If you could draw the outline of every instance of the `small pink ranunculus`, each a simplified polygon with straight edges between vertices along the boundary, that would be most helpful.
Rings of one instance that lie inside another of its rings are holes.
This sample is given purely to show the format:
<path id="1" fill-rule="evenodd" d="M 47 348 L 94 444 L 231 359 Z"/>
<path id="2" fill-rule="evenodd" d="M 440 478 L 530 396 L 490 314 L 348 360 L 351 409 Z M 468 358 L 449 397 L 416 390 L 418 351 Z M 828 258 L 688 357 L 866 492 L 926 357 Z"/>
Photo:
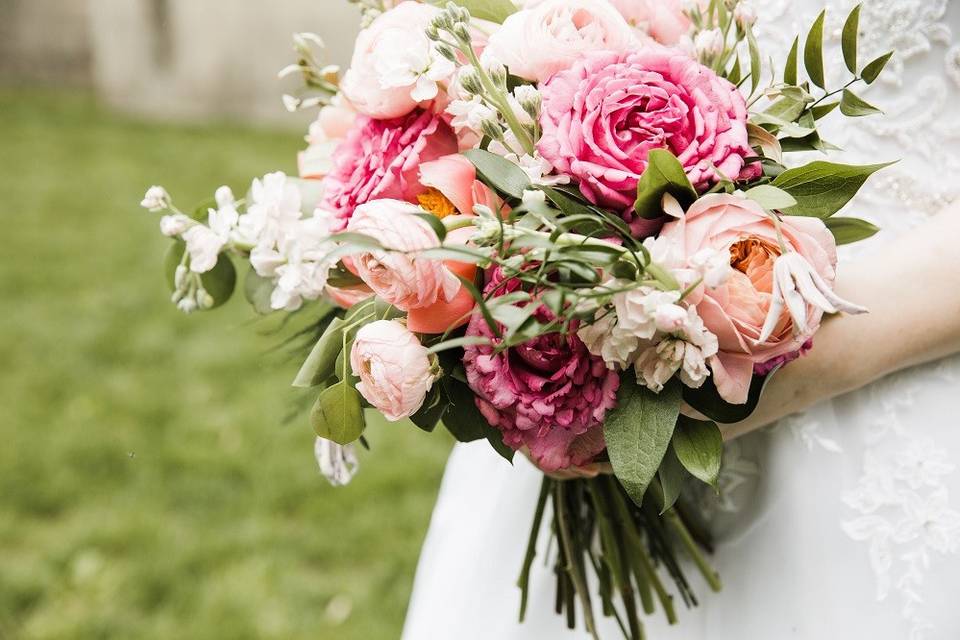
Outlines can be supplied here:
<path id="1" fill-rule="evenodd" d="M 416 252 L 441 246 L 440 241 L 429 224 L 415 215 L 423 212 L 420 208 L 407 202 L 392 200 L 374 200 L 358 207 L 348 225 L 347 230 L 376 239 L 384 248 L 371 250 L 352 256 L 352 261 L 357 274 L 380 298 L 404 311 L 431 306 L 439 300 L 452 301 L 462 286 L 456 277 L 441 261 L 420 256 Z"/>
<path id="2" fill-rule="evenodd" d="M 690 298 L 708 330 L 718 337 L 720 351 L 710 361 L 716 387 L 726 401 L 737 404 L 745 403 L 754 372 L 768 372 L 772 364 L 787 362 L 798 352 L 808 347 L 808 341 L 819 327 L 823 311 L 809 304 L 807 311 L 807 332 L 796 336 L 790 315 L 784 312 L 772 336 L 762 343 L 757 344 L 771 304 L 774 262 L 781 252 L 775 226 L 769 215 L 755 202 L 735 195 L 715 194 L 702 197 L 693 204 L 683 217 L 664 226 L 655 244 L 667 247 L 672 267 L 684 268 L 692 256 L 704 249 L 729 251 L 733 272 L 725 283 L 714 289 L 705 288 Z M 788 248 L 802 256 L 828 284 L 834 283 L 837 258 L 835 240 L 822 221 L 813 217 L 783 216 L 781 226 L 783 239 Z"/>
<path id="3" fill-rule="evenodd" d="M 405 85 L 398 85 L 390 78 L 382 77 L 398 54 L 398 47 L 402 44 L 408 54 L 418 53 L 428 57 L 432 44 L 426 37 L 425 30 L 432 20 L 440 11 L 435 6 L 406 0 L 397 4 L 376 18 L 370 26 L 360 32 L 357 38 L 351 64 L 341 83 L 341 92 L 359 113 L 375 118 L 388 119 L 406 115 L 417 107 L 418 101 L 411 95 L 417 80 Z"/>
<path id="4" fill-rule="evenodd" d="M 419 410 L 436 377 L 428 350 L 421 344 L 415 335 L 399 322 L 382 320 L 365 325 L 358 331 L 350 353 L 350 363 L 354 374 L 360 378 L 356 388 L 364 398 L 389 420 L 394 421 L 409 417 Z"/>
<path id="5" fill-rule="evenodd" d="M 456 136 L 448 124 L 438 115 L 424 110 L 417 110 L 404 117 L 390 120 L 376 120 L 361 116 L 334 153 L 335 168 L 325 179 L 323 208 L 336 212 L 341 219 L 348 219 L 359 204 L 378 199 L 396 199 L 413 202 L 427 189 L 419 181 L 420 164 L 457 152 L 458 145 Z"/>
<path id="6" fill-rule="evenodd" d="M 570 69 L 559 73 L 543 86 L 542 135 L 538 150 L 558 171 L 576 179 L 583 194 L 593 203 L 621 211 L 629 223 L 637 220 L 632 209 L 639 179 L 645 170 L 650 150 L 665 148 L 677 156 L 697 190 L 705 190 L 723 175 L 732 178 L 755 176 L 756 167 L 746 167 L 745 158 L 754 155 L 748 142 L 746 101 L 735 86 L 681 52 L 653 45 L 635 53 L 623 54 L 608 52 L 589 55 Z M 632 225 L 637 233 L 645 231 L 641 220 Z"/>
<path id="7" fill-rule="evenodd" d="M 575 322 L 568 332 L 548 334 L 498 353 L 489 344 L 465 347 L 464 363 L 470 388 L 476 393 L 477 406 L 488 422 L 503 433 L 504 443 L 515 449 L 528 448 L 532 458 L 542 470 L 551 471 L 588 463 L 605 448 L 602 426 L 606 412 L 615 406 L 620 379 L 617 373 L 607 368 L 602 358 L 592 355 L 579 337 Z M 503 295 L 520 287 L 519 280 L 504 280 L 496 271 L 485 289 L 487 294 Z M 496 339 L 481 314 L 475 312 L 468 326 L 467 335 Z M 533 315 L 541 322 L 548 322 L 553 316 L 545 306 L 540 306 Z"/>
<path id="8" fill-rule="evenodd" d="M 691 21 L 683 9 L 683 0 L 609 0 L 630 23 L 640 28 L 656 41 L 665 45 L 674 45 L 690 32 Z"/>
<path id="9" fill-rule="evenodd" d="M 637 45 L 636 34 L 620 13 L 606 0 L 545 0 L 534 6 L 512 14 L 490 38 L 485 53 L 506 65 L 512 74 L 528 80 L 543 82 L 559 71 L 569 68 L 587 52 L 606 51 L 625 52 Z"/>

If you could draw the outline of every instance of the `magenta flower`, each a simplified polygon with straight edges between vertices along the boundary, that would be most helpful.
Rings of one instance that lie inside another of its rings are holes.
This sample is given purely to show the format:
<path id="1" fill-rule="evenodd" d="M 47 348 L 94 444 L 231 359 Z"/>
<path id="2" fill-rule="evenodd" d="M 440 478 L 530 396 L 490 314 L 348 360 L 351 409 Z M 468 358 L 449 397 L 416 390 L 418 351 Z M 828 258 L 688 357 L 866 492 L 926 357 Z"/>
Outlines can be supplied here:
<path id="1" fill-rule="evenodd" d="M 605 448 L 602 425 L 606 412 L 616 405 L 616 394 L 620 381 L 617 373 L 608 369 L 601 357 L 591 355 L 576 333 L 576 325 L 567 332 L 544 335 L 497 354 L 491 344 L 466 347 L 464 361 L 469 385 L 477 395 L 476 404 L 490 424 L 500 430 L 507 445 L 515 449 L 527 447 L 534 461 L 545 471 L 554 471 L 574 465 L 587 464 Z M 493 338 L 493 333 L 480 314 L 474 314 L 467 329 L 467 335 Z M 496 273 L 486 288 L 487 294 L 497 289 L 497 296 L 519 288 L 519 281 L 505 281 Z M 552 314 L 545 306 L 540 306 L 533 316 L 542 322 L 550 321 Z"/>
<path id="2" fill-rule="evenodd" d="M 747 113 L 744 99 L 735 86 L 679 51 L 652 45 L 638 52 L 623 54 L 604 52 L 589 55 L 566 71 L 557 72 L 543 87 L 542 136 L 538 150 L 558 171 L 576 179 L 584 196 L 594 203 L 623 212 L 627 222 L 634 222 L 633 206 L 639 179 L 646 168 L 648 155 L 651 149 L 666 148 L 679 158 L 693 184 L 702 192 L 724 175 L 732 179 L 756 175 L 760 165 L 745 166 L 745 158 L 754 155 L 749 145 L 746 127 Z M 652 231 L 636 221 L 634 232 L 645 236 Z"/>
<path id="3" fill-rule="evenodd" d="M 383 199 L 402 200 L 415 203 L 418 196 L 427 190 L 419 181 L 420 165 L 458 151 L 457 137 L 449 126 L 439 115 L 419 108 L 408 115 L 388 120 L 377 120 L 363 116 L 358 117 L 353 128 L 334 152 L 335 169 L 324 180 L 325 192 L 322 206 L 337 213 L 344 220 L 349 219 L 357 206 L 372 200 Z"/>

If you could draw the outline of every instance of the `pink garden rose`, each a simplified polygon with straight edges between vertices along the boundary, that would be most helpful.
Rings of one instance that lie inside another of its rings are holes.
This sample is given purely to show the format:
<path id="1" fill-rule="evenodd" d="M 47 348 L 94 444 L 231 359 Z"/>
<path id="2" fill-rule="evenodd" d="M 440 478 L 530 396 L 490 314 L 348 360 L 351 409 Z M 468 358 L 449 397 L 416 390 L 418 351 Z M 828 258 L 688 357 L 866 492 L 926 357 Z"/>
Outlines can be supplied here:
<path id="1" fill-rule="evenodd" d="M 570 69 L 556 74 L 543 88 L 542 134 L 539 151 L 560 172 L 577 179 L 581 191 L 592 203 L 622 211 L 628 223 L 636 219 L 632 209 L 639 179 L 646 168 L 649 151 L 664 147 L 677 156 L 697 190 L 705 190 L 723 175 L 735 179 L 755 176 L 760 166 L 745 166 L 745 158 L 754 155 L 748 142 L 746 102 L 735 86 L 680 52 L 653 45 L 635 53 L 621 54 L 609 52 L 590 55 Z M 650 232 L 637 221 L 634 232 Z"/>
<path id="2" fill-rule="evenodd" d="M 626 52 L 637 45 L 636 34 L 620 13 L 606 0 L 546 0 L 512 14 L 490 38 L 485 54 L 491 56 L 506 65 L 512 74 L 531 81 L 543 82 L 559 71 L 569 68 L 587 52 L 605 51 Z"/>
<path id="3" fill-rule="evenodd" d="M 500 353 L 495 353 L 491 345 L 467 346 L 464 360 L 469 386 L 477 394 L 476 403 L 486 420 L 503 433 L 504 443 L 515 449 L 528 448 L 532 458 L 542 470 L 547 472 L 588 463 L 605 448 L 602 425 L 606 412 L 615 406 L 620 375 L 606 367 L 602 358 L 591 355 L 577 334 L 577 326 L 572 326 L 569 332 L 544 335 Z M 475 312 L 468 326 L 467 335 L 494 339 L 491 330 L 481 315 Z M 486 292 L 501 295 L 520 287 L 518 280 L 504 281 L 496 272 L 486 288 Z M 548 322 L 553 315 L 544 305 L 533 314 L 539 321 Z"/>
<path id="4" fill-rule="evenodd" d="M 406 83 L 405 74 L 399 74 L 396 64 L 403 55 L 426 59 L 430 56 L 431 44 L 425 34 L 425 29 L 440 11 L 431 5 L 410 1 L 398 3 L 375 19 L 372 24 L 359 33 L 350 66 L 341 83 L 342 93 L 358 112 L 374 118 L 385 119 L 403 116 L 413 111 L 420 101 L 415 98 L 416 78 Z"/>
<path id="5" fill-rule="evenodd" d="M 335 169 L 326 177 L 323 208 L 336 212 L 340 218 L 349 219 L 357 205 L 376 199 L 395 199 L 413 202 L 427 189 L 419 181 L 420 164 L 457 152 L 458 148 L 457 138 L 447 123 L 439 115 L 423 110 L 417 110 L 406 116 L 390 120 L 376 120 L 361 116 L 334 153 Z"/>
<path id="6" fill-rule="evenodd" d="M 682 0 L 609 0 L 625 18 L 628 22 L 640 28 L 656 41 L 665 45 L 674 45 L 690 32 L 691 21 L 684 11 Z"/>
<path id="7" fill-rule="evenodd" d="M 754 371 L 767 373 L 772 365 L 789 361 L 809 345 L 808 340 L 818 329 L 823 311 L 809 304 L 807 310 L 807 332 L 796 336 L 790 315 L 784 312 L 772 336 L 763 343 L 756 344 L 770 308 L 774 262 L 781 253 L 775 226 L 769 215 L 757 203 L 741 197 L 724 194 L 703 196 L 693 204 L 683 217 L 664 226 L 656 244 L 669 248 L 670 266 L 682 268 L 699 252 L 705 249 L 729 251 L 733 273 L 725 283 L 714 289 L 705 288 L 690 298 L 708 330 L 716 335 L 719 341 L 719 353 L 710 360 L 715 383 L 722 397 L 729 402 L 739 404 L 745 403 Z M 783 238 L 788 248 L 803 257 L 828 284 L 834 284 L 837 257 L 834 237 L 819 218 L 784 215 L 781 222 Z"/>
<path id="8" fill-rule="evenodd" d="M 355 272 L 378 297 L 404 311 L 431 306 L 438 301 L 452 301 L 462 287 L 459 280 L 441 261 L 418 256 L 415 252 L 440 246 L 440 240 L 428 223 L 414 215 L 423 212 L 420 208 L 407 202 L 392 200 L 374 200 L 358 207 L 349 222 L 347 230 L 377 239 L 385 249 L 370 250 L 351 257 Z"/>
<path id="9" fill-rule="evenodd" d="M 364 398 L 389 420 L 395 421 L 411 416 L 419 410 L 436 377 L 428 350 L 420 343 L 415 335 L 399 322 L 382 320 L 365 325 L 358 331 L 350 353 L 350 362 L 353 373 L 360 378 L 356 388 Z"/>

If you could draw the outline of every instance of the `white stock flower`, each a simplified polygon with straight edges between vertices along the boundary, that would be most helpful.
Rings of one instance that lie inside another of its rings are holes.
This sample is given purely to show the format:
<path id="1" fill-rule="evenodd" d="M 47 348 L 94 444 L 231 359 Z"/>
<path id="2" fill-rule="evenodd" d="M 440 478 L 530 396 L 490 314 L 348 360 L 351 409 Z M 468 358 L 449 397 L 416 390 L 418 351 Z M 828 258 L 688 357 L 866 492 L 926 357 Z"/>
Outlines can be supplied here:
<path id="1" fill-rule="evenodd" d="M 837 296 L 829 285 L 806 259 L 795 251 L 789 251 L 776 259 L 773 270 L 773 282 L 770 308 L 757 343 L 763 343 L 772 335 L 785 308 L 793 319 L 794 334 L 805 335 L 809 332 L 808 313 L 808 305 L 830 314 L 841 312 L 854 315 L 866 313 L 867 309 L 844 300 Z"/>
<path id="2" fill-rule="evenodd" d="M 150 187 L 145 194 L 140 206 L 152 212 L 160 211 L 168 208 L 170 203 L 170 197 L 166 190 L 161 186 L 154 186 Z"/>
<path id="3" fill-rule="evenodd" d="M 275 172 L 253 181 L 251 189 L 251 200 L 244 215 L 240 217 L 236 238 L 244 244 L 269 247 L 274 246 L 284 237 L 284 228 L 302 218 L 300 190 L 288 180 L 283 172 Z"/>
<path id="4" fill-rule="evenodd" d="M 442 55 L 437 50 L 422 33 L 415 34 L 405 33 L 399 30 L 390 30 L 378 42 L 378 55 L 375 62 L 375 69 L 380 86 L 385 89 L 411 87 L 410 97 L 416 102 L 420 102 L 434 99 L 439 93 L 439 83 L 448 81 L 456 69 L 454 63 Z"/>
<path id="5" fill-rule="evenodd" d="M 353 444 L 341 445 L 325 439 L 317 437 L 314 444 L 314 453 L 321 474 L 334 486 L 346 486 L 356 474 L 359 465 Z"/>
<path id="6" fill-rule="evenodd" d="M 694 41 L 694 45 L 697 53 L 702 57 L 711 57 L 719 55 L 723 50 L 725 45 L 724 34 L 718 29 L 712 29 L 710 30 L 702 31 L 695 36 Z"/>
<path id="7" fill-rule="evenodd" d="M 610 369 L 620 368 L 625 369 L 630 365 L 641 341 L 634 335 L 617 327 L 617 318 L 615 313 L 608 312 L 589 325 L 581 325 L 578 331 L 578 336 L 592 354 L 601 357 Z"/>
<path id="8" fill-rule="evenodd" d="M 689 265 L 703 281 L 704 285 L 711 289 L 717 288 L 724 284 L 732 275 L 733 269 L 730 263 L 730 251 L 705 248 L 693 255 L 688 261 Z"/>
<path id="9" fill-rule="evenodd" d="M 652 339 L 660 328 L 658 326 L 658 317 L 665 321 L 677 315 L 664 307 L 676 307 L 685 315 L 685 311 L 676 304 L 680 297 L 680 291 L 662 291 L 648 287 L 643 287 L 616 294 L 613 298 L 613 302 L 617 315 L 619 328 L 630 333 L 638 338 L 646 340 Z"/>
<path id="10" fill-rule="evenodd" d="M 757 19 L 757 11 L 751 3 L 745 0 L 740 0 L 734 9 L 733 13 L 735 21 L 743 28 L 749 27 L 756 23 Z"/>
<path id="11" fill-rule="evenodd" d="M 162 216 L 160 220 L 160 229 L 162 234 L 168 237 L 173 237 L 182 235 L 187 229 L 191 227 L 195 222 L 183 214 L 178 213 L 169 215 Z"/>
<path id="12" fill-rule="evenodd" d="M 691 388 L 699 388 L 710 375 L 707 360 L 718 352 L 718 342 L 717 337 L 707 330 L 693 306 L 686 309 L 687 318 L 682 328 L 675 333 L 648 347 L 640 353 L 634 364 L 638 380 L 653 391 L 659 393 L 670 379 L 678 373 L 682 383 Z"/>
<path id="13" fill-rule="evenodd" d="M 182 237 L 186 244 L 186 249 L 190 256 L 190 270 L 196 273 L 204 273 L 210 271 L 216 265 L 219 254 L 227 240 L 219 235 L 207 226 L 198 224 L 192 227 L 183 233 Z"/>

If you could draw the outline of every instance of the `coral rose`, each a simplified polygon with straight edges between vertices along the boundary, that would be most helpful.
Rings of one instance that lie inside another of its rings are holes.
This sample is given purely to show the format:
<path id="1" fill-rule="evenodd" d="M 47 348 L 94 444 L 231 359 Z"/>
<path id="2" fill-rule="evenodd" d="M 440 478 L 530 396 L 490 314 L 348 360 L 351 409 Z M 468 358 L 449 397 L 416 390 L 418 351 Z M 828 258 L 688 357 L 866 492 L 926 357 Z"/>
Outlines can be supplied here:
<path id="1" fill-rule="evenodd" d="M 420 343 L 415 335 L 399 322 L 382 320 L 365 325 L 358 331 L 350 353 L 350 363 L 354 374 L 360 378 L 356 387 L 362 396 L 389 420 L 395 421 L 411 416 L 419 410 L 436 377 L 428 350 Z"/>
<path id="2" fill-rule="evenodd" d="M 760 165 L 745 167 L 745 158 L 754 155 L 748 142 L 746 102 L 735 86 L 681 52 L 653 45 L 636 53 L 620 54 L 609 52 L 590 55 L 570 69 L 557 74 L 543 87 L 542 134 L 539 151 L 559 172 L 577 179 L 581 191 L 592 203 L 622 211 L 637 233 L 647 231 L 632 211 L 639 179 L 646 168 L 649 151 L 665 147 L 677 156 L 697 190 L 705 190 L 723 175 L 732 178 L 754 176 Z"/>
<path id="3" fill-rule="evenodd" d="M 762 343 L 757 343 L 771 304 L 774 260 L 781 254 L 776 228 L 769 214 L 753 201 L 733 195 L 717 194 L 702 197 L 693 204 L 683 217 L 664 226 L 655 246 L 667 247 L 672 267 L 684 268 L 691 258 L 704 249 L 729 251 L 733 272 L 725 283 L 714 289 L 705 288 L 691 299 L 708 330 L 717 336 L 720 350 L 710 361 L 715 383 L 722 397 L 729 402 L 741 404 L 746 401 L 753 373 L 769 371 L 769 363 L 787 361 L 809 345 L 807 340 L 818 330 L 823 311 L 808 304 L 806 332 L 796 334 L 789 314 L 784 312 L 771 337 Z M 786 247 L 802 256 L 828 284 L 834 283 L 837 258 L 835 240 L 822 221 L 813 217 L 784 216 L 780 224 Z"/>
<path id="4" fill-rule="evenodd" d="M 428 189 L 419 182 L 420 164 L 457 152 L 458 148 L 457 138 L 449 126 L 439 115 L 423 110 L 418 110 L 406 116 L 390 120 L 376 120 L 361 116 L 334 153 L 335 169 L 324 180 L 325 190 L 323 208 L 336 212 L 341 219 L 349 219 L 357 205 L 376 199 L 394 199 L 416 202 L 418 196 Z"/>
<path id="5" fill-rule="evenodd" d="M 620 381 L 617 373 L 607 368 L 602 358 L 592 355 L 577 335 L 577 326 L 572 326 L 570 332 L 547 334 L 496 354 L 491 344 L 465 347 L 464 363 L 470 388 L 477 394 L 476 404 L 487 421 L 502 432 L 505 444 L 515 449 L 527 447 L 533 460 L 545 471 L 554 471 L 571 466 L 587 464 L 605 448 L 602 425 L 606 412 L 616 405 L 616 394 Z M 486 288 L 486 292 L 500 295 L 519 288 L 519 280 L 504 281 L 496 272 Z M 468 326 L 467 335 L 496 339 L 480 314 L 475 313 Z M 548 322 L 552 314 L 544 305 L 533 314 L 539 321 Z"/>
<path id="6" fill-rule="evenodd" d="M 543 82 L 559 71 L 569 68 L 587 52 L 605 51 L 624 52 L 636 46 L 637 40 L 634 31 L 619 12 L 606 0 L 545 0 L 535 5 L 517 12 L 508 17 L 500 28 L 491 36 L 485 53 L 506 65 L 512 74 L 528 80 Z"/>
<path id="7" fill-rule="evenodd" d="M 357 208 L 347 227 L 348 231 L 365 235 L 375 239 L 385 248 L 366 251 L 352 257 L 353 266 L 357 274 L 378 297 L 404 311 L 431 306 L 439 300 L 451 302 L 462 287 L 459 280 L 441 261 L 418 256 L 416 252 L 440 246 L 440 241 L 429 224 L 415 215 L 423 212 L 419 207 L 402 201 L 390 200 L 375 200 Z"/>

